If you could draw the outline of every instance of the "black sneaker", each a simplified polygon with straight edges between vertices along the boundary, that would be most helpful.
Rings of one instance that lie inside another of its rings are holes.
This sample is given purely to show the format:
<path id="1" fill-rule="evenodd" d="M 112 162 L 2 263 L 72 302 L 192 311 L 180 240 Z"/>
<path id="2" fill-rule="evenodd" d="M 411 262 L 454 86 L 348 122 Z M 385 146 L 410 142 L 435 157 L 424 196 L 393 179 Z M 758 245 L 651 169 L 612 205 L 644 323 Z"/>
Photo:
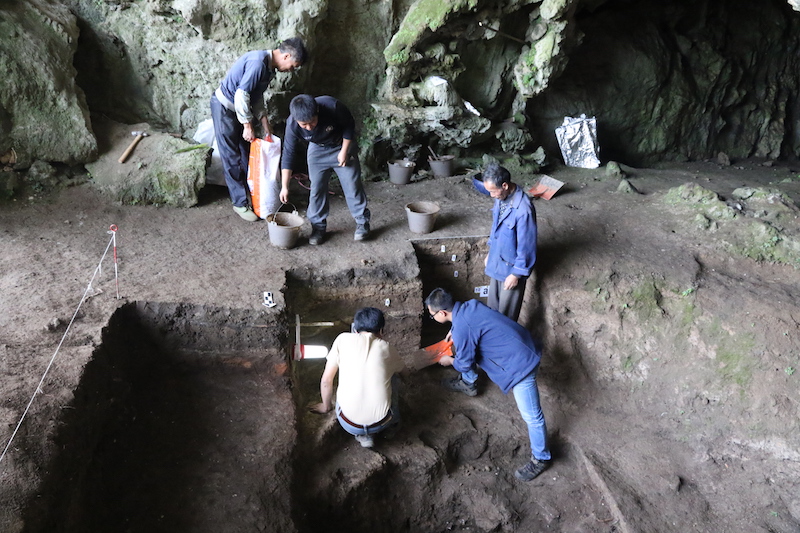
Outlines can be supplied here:
<path id="1" fill-rule="evenodd" d="M 358 224 L 354 234 L 354 241 L 360 241 L 365 240 L 368 236 L 370 232 L 370 227 L 368 222 L 364 224 Z"/>
<path id="2" fill-rule="evenodd" d="M 324 243 L 326 231 L 325 228 L 312 227 L 312 232 L 309 238 L 309 244 L 314 245 L 318 245 Z"/>
<path id="3" fill-rule="evenodd" d="M 476 383 L 470 384 L 462 380 L 460 375 L 453 378 L 442 380 L 442 384 L 446 389 L 463 393 L 471 397 L 477 396 L 478 391 Z"/>
<path id="4" fill-rule="evenodd" d="M 548 468 L 550 464 L 550 460 L 542 460 L 532 459 L 532 460 L 520 468 L 515 473 L 515 477 L 520 480 L 526 482 L 530 481 L 539 476 L 542 472 Z"/>

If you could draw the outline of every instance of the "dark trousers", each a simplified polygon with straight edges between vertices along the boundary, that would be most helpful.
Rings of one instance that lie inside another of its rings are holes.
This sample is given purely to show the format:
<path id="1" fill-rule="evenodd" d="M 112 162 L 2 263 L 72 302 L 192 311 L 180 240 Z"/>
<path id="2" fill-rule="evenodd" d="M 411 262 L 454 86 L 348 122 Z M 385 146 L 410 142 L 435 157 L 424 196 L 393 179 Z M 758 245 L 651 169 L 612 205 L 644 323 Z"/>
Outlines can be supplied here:
<path id="1" fill-rule="evenodd" d="M 489 292 L 487 304 L 489 307 L 512 319 L 512 320 L 517 321 L 520 313 L 526 285 L 528 278 L 520 278 L 516 287 L 510 290 L 503 289 L 504 280 L 502 281 L 490 278 Z"/>
<path id="2" fill-rule="evenodd" d="M 212 95 L 210 105 L 216 140 L 229 193 L 233 206 L 238 207 L 249 205 L 249 194 L 246 182 L 250 147 L 250 143 L 243 139 L 243 126 L 238 120 L 235 113 L 225 108 L 216 97 Z"/>

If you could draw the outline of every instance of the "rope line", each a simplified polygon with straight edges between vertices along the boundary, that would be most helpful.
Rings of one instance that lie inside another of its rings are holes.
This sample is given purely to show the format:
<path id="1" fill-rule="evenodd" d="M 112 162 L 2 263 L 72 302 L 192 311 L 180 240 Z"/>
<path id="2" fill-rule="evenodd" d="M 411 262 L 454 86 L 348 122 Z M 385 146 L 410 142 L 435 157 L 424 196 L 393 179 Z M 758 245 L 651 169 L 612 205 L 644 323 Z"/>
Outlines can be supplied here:
<path id="1" fill-rule="evenodd" d="M 311 190 L 310 184 L 310 180 L 307 174 L 299 173 L 293 173 L 292 178 L 296 180 L 300 186 L 307 190 Z M 328 190 L 328 194 L 333 195 L 337 194 L 333 191 Z M 309 179 L 309 186 L 302 180 Z M 333 179 L 335 178 L 330 178 Z"/>
<path id="2" fill-rule="evenodd" d="M 41 388 L 59 352 L 82 305 L 85 301 L 89 292 L 92 288 L 92 283 L 97 276 L 101 271 L 102 263 L 115 240 L 115 232 L 113 232 L 108 244 L 96 268 L 70 321 L 34 392 L 8 442 L 0 456 L 0 462 L 1 464 L 21 426 L 35 399 L 37 394 L 42 392 Z"/>

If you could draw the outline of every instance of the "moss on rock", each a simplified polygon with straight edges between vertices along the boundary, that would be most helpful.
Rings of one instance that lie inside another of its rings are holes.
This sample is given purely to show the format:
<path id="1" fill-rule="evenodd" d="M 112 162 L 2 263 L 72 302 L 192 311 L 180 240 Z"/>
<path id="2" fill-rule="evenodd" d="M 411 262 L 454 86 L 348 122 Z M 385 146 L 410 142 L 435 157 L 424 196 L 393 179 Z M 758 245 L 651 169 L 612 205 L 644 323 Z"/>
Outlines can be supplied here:
<path id="1" fill-rule="evenodd" d="M 389 44 L 384 51 L 384 56 L 389 66 L 397 66 L 409 61 L 414 47 L 427 32 L 434 32 L 444 25 L 449 15 L 453 13 L 475 8 L 478 4 L 478 0 L 417 0 L 409 9 Z"/>

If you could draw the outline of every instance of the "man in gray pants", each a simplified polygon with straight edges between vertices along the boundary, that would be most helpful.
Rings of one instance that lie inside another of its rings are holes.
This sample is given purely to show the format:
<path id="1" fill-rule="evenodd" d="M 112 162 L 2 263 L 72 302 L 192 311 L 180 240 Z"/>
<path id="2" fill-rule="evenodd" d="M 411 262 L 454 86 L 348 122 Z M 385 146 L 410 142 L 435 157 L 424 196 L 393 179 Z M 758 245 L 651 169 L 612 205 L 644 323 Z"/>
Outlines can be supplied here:
<path id="1" fill-rule="evenodd" d="M 307 213 L 313 229 L 308 242 L 313 245 L 323 244 L 325 237 L 329 210 L 328 189 L 331 172 L 335 171 L 342 187 L 349 210 L 356 223 L 354 240 L 359 241 L 366 239 L 369 234 L 370 211 L 367 207 L 367 199 L 361 178 L 361 171 L 354 139 L 355 135 L 355 123 L 352 115 L 342 103 L 330 96 L 321 96 L 314 98 L 306 94 L 300 94 L 290 102 L 290 116 L 287 121 L 281 161 L 282 187 L 279 197 L 284 204 L 288 202 L 289 188 L 295 156 L 300 142 L 308 142 L 307 159 L 311 188 Z"/>

